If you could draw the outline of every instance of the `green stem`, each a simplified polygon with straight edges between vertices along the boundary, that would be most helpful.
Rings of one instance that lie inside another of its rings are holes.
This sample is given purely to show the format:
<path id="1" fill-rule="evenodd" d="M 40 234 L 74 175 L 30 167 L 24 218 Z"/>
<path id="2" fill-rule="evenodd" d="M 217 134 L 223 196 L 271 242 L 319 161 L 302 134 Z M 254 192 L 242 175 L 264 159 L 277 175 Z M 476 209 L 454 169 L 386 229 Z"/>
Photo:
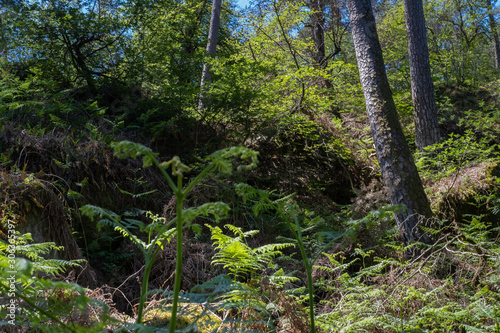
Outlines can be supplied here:
<path id="1" fill-rule="evenodd" d="M 153 155 L 152 160 L 155 165 L 160 171 L 164 177 L 167 181 L 168 184 L 171 188 L 174 193 L 178 191 L 178 189 L 175 185 L 172 179 L 168 174 L 165 169 L 160 166 L 160 164 L 154 156 Z"/>
<path id="2" fill-rule="evenodd" d="M 178 304 L 178 300 L 180 292 L 182 272 L 182 251 L 183 207 L 183 202 L 186 195 L 199 181 L 203 177 L 212 169 L 213 164 L 208 165 L 186 188 L 183 192 L 182 187 L 182 175 L 179 175 L 177 179 L 177 187 L 174 183 L 172 179 L 165 170 L 161 167 L 156 158 L 152 158 L 153 162 L 160 170 L 164 177 L 176 196 L 176 234 L 177 238 L 176 251 L 176 267 L 174 285 L 174 292 L 173 296 L 171 317 L 169 329 L 169 333 L 175 333 Z M 138 311 L 137 323 L 142 323 L 143 319 L 143 311 L 146 301 L 149 278 L 149 275 L 155 258 L 161 246 L 154 253 L 148 252 L 149 256 L 146 256 L 146 263 L 145 271 L 141 288 L 141 294 Z"/>
<path id="3" fill-rule="evenodd" d="M 190 192 L 191 189 L 213 168 L 213 163 L 211 163 L 203 169 L 195 178 L 193 181 L 188 184 L 183 193 L 185 195 Z"/>
<path id="4" fill-rule="evenodd" d="M 297 231 L 295 233 L 292 222 L 283 212 L 279 205 L 277 207 L 277 211 L 282 218 L 286 221 L 289 226 L 290 230 L 297 241 L 301 254 L 306 271 L 308 288 L 309 300 L 309 313 L 310 319 L 311 333 L 315 333 L 314 303 L 314 299 L 312 273 L 312 267 L 316 259 L 310 262 L 306 254 L 301 232 L 301 228 L 299 222 L 295 213 L 293 213 Z M 267 202 L 271 202 L 270 200 Z"/>
<path id="5" fill-rule="evenodd" d="M 180 291 L 181 284 L 182 270 L 182 234 L 183 220 L 182 216 L 183 210 L 183 203 L 186 192 L 182 192 L 182 176 L 178 176 L 178 181 L 176 197 L 177 223 L 176 227 L 177 241 L 176 251 L 177 256 L 174 286 L 174 291 L 171 318 L 169 328 L 169 333 L 174 333 L 176 326 L 176 320 L 178 304 L 178 299 Z"/>
<path id="6" fill-rule="evenodd" d="M 309 311 L 311 327 L 311 333 L 315 333 L 315 326 L 314 305 L 314 294 L 313 290 L 312 273 L 312 265 L 307 264 L 309 265 L 306 266 L 306 270 L 308 282 L 309 304 Z"/>
<path id="7" fill-rule="evenodd" d="M 144 307 L 147 299 L 147 295 L 149 283 L 149 279 L 150 273 L 152 269 L 153 264 L 159 252 L 163 247 L 163 246 L 169 239 L 165 239 L 160 246 L 154 247 L 153 245 L 145 254 L 145 270 L 141 287 L 141 293 L 136 322 L 141 324 L 143 321 L 143 317 Z M 156 237 L 152 244 L 156 244 L 158 237 Z"/>
<path id="8" fill-rule="evenodd" d="M 313 283 L 312 276 L 312 267 L 313 263 L 310 262 L 306 254 L 301 233 L 301 228 L 298 220 L 296 215 L 294 214 L 295 223 L 297 228 L 296 238 L 298 242 L 304 265 L 306 269 L 308 287 L 309 299 L 309 313 L 310 317 L 311 333 L 315 333 L 314 303 Z"/>
<path id="9" fill-rule="evenodd" d="M 148 288 L 150 271 L 151 271 L 155 256 L 152 256 L 150 251 L 147 252 L 146 258 L 145 269 L 142 282 L 141 289 L 141 294 L 138 309 L 136 323 L 141 324 L 142 324 L 143 320 L 143 314 L 144 308 L 146 301 Z"/>

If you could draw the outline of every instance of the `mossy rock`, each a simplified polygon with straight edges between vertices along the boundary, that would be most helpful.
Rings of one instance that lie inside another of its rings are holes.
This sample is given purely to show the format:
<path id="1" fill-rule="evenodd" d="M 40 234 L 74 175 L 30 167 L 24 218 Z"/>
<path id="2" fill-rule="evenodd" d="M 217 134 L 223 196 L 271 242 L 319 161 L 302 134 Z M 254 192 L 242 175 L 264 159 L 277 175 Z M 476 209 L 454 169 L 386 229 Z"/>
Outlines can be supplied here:
<path id="1" fill-rule="evenodd" d="M 470 215 L 483 216 L 483 220 L 497 225 L 500 221 L 499 216 L 493 214 L 489 205 L 492 199 L 500 197 L 500 161 L 478 163 L 460 170 L 458 173 L 446 178 L 440 179 L 427 188 L 431 201 L 431 204 L 438 218 L 452 221 L 463 222 L 468 220 Z"/>
<path id="2" fill-rule="evenodd" d="M 222 320 L 214 314 L 206 310 L 203 306 L 196 304 L 180 303 L 176 321 L 176 329 L 180 329 L 187 330 L 184 332 L 199 333 L 205 333 L 212 332 L 222 325 Z M 165 327 L 169 326 L 171 317 L 171 311 L 164 308 L 154 308 L 148 311 L 147 311 L 144 317 L 144 324 L 157 327 Z"/>

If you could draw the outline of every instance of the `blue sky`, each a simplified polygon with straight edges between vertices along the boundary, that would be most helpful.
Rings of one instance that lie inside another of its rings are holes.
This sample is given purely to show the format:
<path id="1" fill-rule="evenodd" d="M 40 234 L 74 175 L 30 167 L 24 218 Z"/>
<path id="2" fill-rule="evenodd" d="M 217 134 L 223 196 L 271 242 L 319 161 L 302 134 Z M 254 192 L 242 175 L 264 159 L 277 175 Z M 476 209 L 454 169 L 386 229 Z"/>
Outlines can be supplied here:
<path id="1" fill-rule="evenodd" d="M 236 0 L 237 3 L 239 7 L 244 8 L 248 5 L 249 1 L 250 0 Z"/>

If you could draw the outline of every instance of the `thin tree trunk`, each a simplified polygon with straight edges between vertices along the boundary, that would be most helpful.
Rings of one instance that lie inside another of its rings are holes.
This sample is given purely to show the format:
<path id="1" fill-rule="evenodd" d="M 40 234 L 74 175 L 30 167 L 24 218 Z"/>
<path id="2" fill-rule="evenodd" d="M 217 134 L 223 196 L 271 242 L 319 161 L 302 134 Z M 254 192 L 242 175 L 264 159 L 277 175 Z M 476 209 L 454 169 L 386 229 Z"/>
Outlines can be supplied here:
<path id="1" fill-rule="evenodd" d="M 79 46 L 75 46 L 74 49 L 75 60 L 78 66 L 77 69 L 84 78 L 90 90 L 93 95 L 97 95 L 98 93 L 97 87 L 96 87 L 94 78 L 93 77 L 90 69 L 88 68 L 83 55 Z"/>
<path id="2" fill-rule="evenodd" d="M 493 38 L 494 44 L 495 66 L 496 69 L 500 68 L 500 42 L 497 30 L 495 16 L 494 18 L 493 8 L 491 0 L 487 0 L 487 5 L 489 21 L 491 32 Z"/>
<path id="3" fill-rule="evenodd" d="M 431 72 L 423 6 L 422 0 L 404 0 L 406 25 L 408 40 L 408 45 L 411 85 L 414 114 L 416 142 L 417 148 L 421 149 L 427 146 L 439 142 L 440 134 Z"/>
<path id="4" fill-rule="evenodd" d="M 216 52 L 220 23 L 220 19 L 222 0 L 214 0 L 212 9 L 210 25 L 209 31 L 208 42 L 206 50 L 209 56 L 214 56 Z M 211 66 L 204 63 L 201 79 L 200 87 L 201 89 L 198 107 L 200 111 L 203 111 L 208 103 L 208 102 L 204 94 L 207 90 L 206 85 L 211 82 Z"/>
<path id="5" fill-rule="evenodd" d="M 414 241 L 430 242 L 429 237 L 420 229 L 419 225 L 423 220 L 432 217 L 432 212 L 411 154 L 400 124 L 388 81 L 370 0 L 347 0 L 350 17 L 350 22 L 355 48 L 362 88 L 364 93 L 367 112 L 374 141 L 378 162 L 381 169 L 383 182 L 390 190 L 391 204 L 403 204 L 408 209 L 395 214 L 396 221 L 405 244 Z"/>
<path id="6" fill-rule="evenodd" d="M 311 25 L 311 33 L 315 46 L 315 51 L 313 57 L 316 62 L 320 68 L 324 68 L 325 64 L 325 59 L 326 55 L 325 53 L 324 30 L 325 21 L 324 12 L 324 6 L 320 0 L 311 0 L 310 4 L 310 8 L 312 12 L 310 15 Z"/>
<path id="7" fill-rule="evenodd" d="M 5 53 L 7 53 L 7 43 L 5 37 L 5 33 L 4 29 L 2 29 L 0 37 L 0 56 L 1 56 Z M 0 16 L 0 27 L 3 26 L 3 23 L 1 15 Z M 0 7 L 0 13 L 4 10 L 2 9 L 4 8 Z"/>

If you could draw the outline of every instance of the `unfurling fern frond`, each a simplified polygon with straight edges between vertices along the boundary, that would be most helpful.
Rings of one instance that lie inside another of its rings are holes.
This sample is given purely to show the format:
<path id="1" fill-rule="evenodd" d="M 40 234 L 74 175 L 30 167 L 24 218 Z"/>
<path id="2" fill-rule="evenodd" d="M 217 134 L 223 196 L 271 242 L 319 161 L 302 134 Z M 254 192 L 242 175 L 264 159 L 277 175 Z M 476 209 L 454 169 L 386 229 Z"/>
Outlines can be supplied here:
<path id="1" fill-rule="evenodd" d="M 241 146 L 237 146 L 224 149 L 217 151 L 211 154 L 208 158 L 215 169 L 219 172 L 227 174 L 231 173 L 233 168 L 232 161 L 239 156 L 241 160 L 250 160 L 248 164 L 243 164 L 238 166 L 237 169 L 239 171 L 246 170 L 250 170 L 256 167 L 257 161 L 258 152 Z"/>
<path id="2" fill-rule="evenodd" d="M 227 216 L 230 210 L 229 205 L 223 202 L 210 202 L 196 207 L 192 207 L 184 210 L 183 215 L 183 223 L 185 226 L 189 226 L 193 220 L 200 216 L 212 216 L 217 221 Z"/>
<path id="3" fill-rule="evenodd" d="M 128 141 L 122 141 L 117 143 L 112 144 L 114 151 L 115 156 L 119 158 L 126 158 L 130 157 L 135 159 L 142 156 L 143 160 L 143 167 L 148 167 L 153 165 L 155 157 L 159 153 L 154 153 L 151 149 L 141 144 Z"/>

